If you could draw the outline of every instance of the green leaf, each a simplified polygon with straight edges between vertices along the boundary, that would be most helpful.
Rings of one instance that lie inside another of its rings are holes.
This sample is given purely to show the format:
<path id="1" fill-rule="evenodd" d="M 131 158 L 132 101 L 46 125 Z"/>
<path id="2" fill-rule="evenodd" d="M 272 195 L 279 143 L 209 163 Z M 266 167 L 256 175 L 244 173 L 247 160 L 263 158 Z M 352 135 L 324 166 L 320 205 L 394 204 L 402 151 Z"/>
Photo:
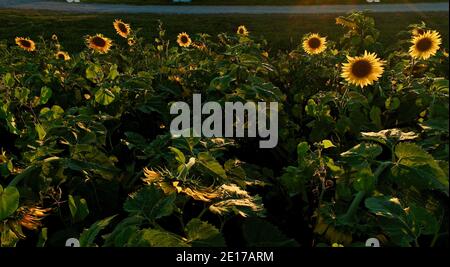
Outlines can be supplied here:
<path id="1" fill-rule="evenodd" d="M 212 80 L 211 80 L 209 88 L 215 90 L 225 90 L 229 88 L 232 81 L 232 77 L 228 75 L 224 75 L 226 76 L 218 77 L 217 77 Z"/>
<path id="2" fill-rule="evenodd" d="M 52 95 L 52 90 L 48 87 L 45 86 L 41 88 L 41 90 L 39 102 L 41 104 L 46 104 L 51 97 Z"/>
<path id="3" fill-rule="evenodd" d="M 379 216 L 387 217 L 388 218 L 399 219 L 404 218 L 406 214 L 403 208 L 399 202 L 395 198 L 388 196 L 381 196 L 379 197 L 370 197 L 365 200 L 365 205 L 370 211 Z"/>
<path id="4" fill-rule="evenodd" d="M 24 104 L 28 101 L 28 97 L 30 93 L 30 90 L 27 88 L 15 88 L 14 94 L 15 98 L 16 98 L 21 102 L 19 103 Z"/>
<path id="5" fill-rule="evenodd" d="M 382 130 L 378 132 L 361 132 L 363 139 L 368 140 L 372 140 L 380 143 L 385 144 L 388 142 L 390 143 L 400 141 L 414 140 L 418 138 L 419 137 L 417 133 L 411 131 L 409 132 L 403 132 L 401 129 L 395 128 L 391 129 L 388 129 Z"/>
<path id="6" fill-rule="evenodd" d="M 378 128 L 382 128 L 381 117 L 381 109 L 376 106 L 372 106 L 372 107 L 370 111 L 370 117 L 372 121 L 375 125 Z"/>
<path id="7" fill-rule="evenodd" d="M 243 226 L 243 230 L 245 239 L 248 247 L 295 247 L 300 246 L 295 240 L 288 238 L 276 227 L 270 223 L 264 220 L 256 218 L 251 218 L 246 221 Z"/>
<path id="8" fill-rule="evenodd" d="M 3 82 L 6 87 L 12 88 L 14 86 L 15 82 L 13 75 L 10 73 L 6 73 L 3 77 Z"/>
<path id="9" fill-rule="evenodd" d="M 19 192 L 16 187 L 10 186 L 3 188 L 0 184 L 0 221 L 1 221 L 13 214 L 18 208 L 19 206 L 19 196 L 20 198 Z"/>
<path id="10" fill-rule="evenodd" d="M 95 83 L 99 83 L 103 80 L 104 76 L 104 74 L 100 65 L 94 64 L 90 64 L 86 70 L 86 78 Z"/>
<path id="11" fill-rule="evenodd" d="M 326 139 L 322 141 L 321 144 L 324 149 L 332 148 L 333 147 L 337 147 L 329 140 Z"/>
<path id="12" fill-rule="evenodd" d="M 46 242 L 48 238 L 48 228 L 42 228 L 40 232 L 39 238 L 37 243 L 36 247 L 44 247 Z"/>
<path id="13" fill-rule="evenodd" d="M 38 123 L 36 124 L 35 125 L 35 129 L 38 134 L 38 138 L 40 141 L 44 140 L 45 136 L 46 136 L 46 132 L 42 125 Z"/>
<path id="14" fill-rule="evenodd" d="M 385 107 L 388 109 L 392 110 L 396 110 L 400 105 L 400 101 L 398 97 L 389 97 L 386 101 L 385 103 Z"/>
<path id="15" fill-rule="evenodd" d="M 70 211 L 74 222 L 78 222 L 83 220 L 88 216 L 89 212 L 88 206 L 86 200 L 77 196 L 73 197 L 72 195 L 69 195 L 68 200 Z"/>
<path id="16" fill-rule="evenodd" d="M 119 67 L 115 64 L 111 66 L 110 69 L 109 73 L 107 78 L 111 80 L 115 80 L 119 75 L 118 68 Z"/>
<path id="17" fill-rule="evenodd" d="M 210 153 L 206 152 L 200 152 L 198 155 L 198 159 L 200 164 L 206 168 L 206 169 L 220 177 L 226 179 L 227 177 L 226 173 L 222 166 Z"/>
<path id="18" fill-rule="evenodd" d="M 365 199 L 365 204 L 369 211 L 380 217 L 379 223 L 382 229 L 390 236 L 392 241 L 398 245 L 409 246 L 411 242 L 418 239 L 422 235 L 434 235 L 439 229 L 439 224 L 434 215 L 427 210 L 413 203 L 409 208 L 405 208 L 402 204 L 399 199 L 388 196 L 378 196 Z"/>
<path id="19" fill-rule="evenodd" d="M 299 166 L 304 166 L 305 162 L 305 159 L 307 155 L 310 148 L 308 143 L 306 142 L 300 142 L 297 146 L 297 152 L 298 162 Z"/>
<path id="20" fill-rule="evenodd" d="M 289 196 L 294 196 L 298 194 L 301 194 L 304 198 L 306 201 L 306 181 L 307 177 L 309 177 L 307 174 L 302 172 L 299 168 L 291 166 L 288 166 L 284 171 L 283 175 L 280 178 L 280 183 L 282 184 L 289 194 Z"/>
<path id="21" fill-rule="evenodd" d="M 438 221 L 434 215 L 426 209 L 417 205 L 413 204 L 410 208 L 408 216 L 413 223 L 413 231 L 421 234 L 428 235 L 432 235 L 439 231 L 440 226 Z"/>
<path id="22" fill-rule="evenodd" d="M 382 147 L 380 145 L 372 143 L 367 143 L 363 142 L 363 143 L 357 145 L 353 147 L 347 151 L 341 153 L 341 157 L 348 163 L 352 165 L 358 165 L 363 163 L 364 162 L 373 160 L 377 158 L 383 151 Z"/>
<path id="23" fill-rule="evenodd" d="M 187 243 L 182 240 L 182 238 L 172 233 L 163 230 L 149 229 L 145 229 L 140 231 L 128 242 L 128 246 L 135 247 L 190 247 Z"/>
<path id="24" fill-rule="evenodd" d="M 100 104 L 106 106 L 110 104 L 115 100 L 115 96 L 113 92 L 111 92 L 111 90 L 103 88 L 100 89 L 95 92 L 95 101 Z"/>
<path id="25" fill-rule="evenodd" d="M 163 191 L 158 189 L 155 186 L 151 185 L 143 188 L 129 197 L 124 204 L 124 210 L 134 215 L 140 215 L 144 217 L 149 220 L 153 220 L 168 216 L 173 212 L 174 207 L 174 203 L 176 196 L 175 194 L 165 195 Z"/>
<path id="26" fill-rule="evenodd" d="M 92 224 L 90 228 L 86 230 L 81 234 L 79 239 L 81 248 L 82 247 L 90 247 L 95 245 L 94 242 L 96 238 L 100 231 L 107 227 L 112 220 L 117 216 L 115 215 L 114 215 L 98 221 L 93 224 Z"/>
<path id="27" fill-rule="evenodd" d="M 20 239 L 13 230 L 8 227 L 3 227 L 3 229 L 0 233 L 0 246 L 3 247 L 15 247 L 17 243 Z M 22 231 L 19 229 L 13 229 L 16 230 L 20 232 Z"/>
<path id="28" fill-rule="evenodd" d="M 186 162 L 186 159 L 182 151 L 181 151 L 177 148 L 173 147 L 169 147 L 170 151 L 174 153 L 175 155 L 175 160 L 180 163 L 183 164 Z"/>
<path id="29" fill-rule="evenodd" d="M 391 174 L 394 180 L 395 181 L 405 186 L 414 186 L 420 189 L 436 189 L 442 191 L 448 195 L 449 191 L 449 184 L 448 177 L 441 168 L 436 160 L 419 146 L 412 143 L 400 143 L 395 148 L 395 154 L 397 158 L 397 164 L 391 170 Z"/>
<path id="30" fill-rule="evenodd" d="M 117 247 L 124 247 L 130 240 L 139 231 L 139 227 L 142 223 L 144 221 L 143 217 L 137 216 L 132 216 L 126 218 L 119 223 L 114 229 L 112 233 L 105 236 L 105 240 L 104 247 L 110 247 L 112 246 Z"/>
<path id="31" fill-rule="evenodd" d="M 365 168 L 359 169 L 357 173 L 355 175 L 355 179 L 353 183 L 353 186 L 356 191 L 358 191 L 371 192 L 375 187 L 376 178 L 373 174 L 369 166 Z"/>
<path id="32" fill-rule="evenodd" d="M 204 222 L 197 218 L 193 218 L 185 227 L 185 231 L 189 240 L 193 246 L 210 247 L 225 247 L 225 242 L 222 236 L 217 228 L 210 224 L 206 222 Z"/>

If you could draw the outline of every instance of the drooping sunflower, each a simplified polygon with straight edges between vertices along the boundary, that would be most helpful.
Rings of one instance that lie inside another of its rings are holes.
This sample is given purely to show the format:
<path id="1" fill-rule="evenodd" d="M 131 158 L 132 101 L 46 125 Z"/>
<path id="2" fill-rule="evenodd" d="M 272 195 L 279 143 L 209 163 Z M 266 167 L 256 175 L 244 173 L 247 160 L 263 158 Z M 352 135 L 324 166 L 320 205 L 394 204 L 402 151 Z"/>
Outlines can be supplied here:
<path id="1" fill-rule="evenodd" d="M 428 30 L 422 34 L 414 36 L 411 41 L 413 45 L 410 47 L 409 52 L 412 57 L 418 59 L 422 59 L 426 60 L 432 56 L 434 56 L 439 49 L 442 42 L 440 35 L 437 31 L 432 31 Z"/>
<path id="2" fill-rule="evenodd" d="M 354 22 L 346 18 L 342 17 L 339 17 L 335 19 L 336 24 L 339 25 L 349 28 L 353 30 L 355 30 L 357 28 L 357 24 Z"/>
<path id="3" fill-rule="evenodd" d="M 29 52 L 31 52 L 35 51 L 36 47 L 34 41 L 28 38 L 18 37 L 15 38 L 15 43 L 21 48 Z"/>
<path id="4" fill-rule="evenodd" d="M 24 227 L 30 230 L 35 230 L 41 227 L 42 225 L 41 220 L 50 214 L 48 213 L 53 209 L 49 208 L 45 209 L 44 208 L 23 206 L 24 207 L 19 208 L 17 212 L 18 214 L 18 223 Z"/>
<path id="5" fill-rule="evenodd" d="M 60 59 L 66 61 L 70 60 L 71 58 L 67 52 L 59 51 L 55 54 L 55 55 L 57 59 Z"/>
<path id="6" fill-rule="evenodd" d="M 188 34 L 185 32 L 183 32 L 179 34 L 177 38 L 177 43 L 182 47 L 189 47 L 191 45 L 192 41 Z"/>
<path id="7" fill-rule="evenodd" d="M 247 29 L 244 25 L 240 25 L 237 30 L 237 34 L 244 36 L 248 36 L 249 35 L 249 31 Z"/>
<path id="8" fill-rule="evenodd" d="M 353 57 L 347 56 L 348 62 L 343 64 L 343 67 L 341 76 L 346 79 L 350 83 L 359 86 L 362 88 L 368 85 L 372 84 L 379 79 L 384 71 L 384 62 L 380 59 L 379 59 L 375 53 L 369 53 L 365 50 L 364 55 L 360 56 Z"/>
<path id="9" fill-rule="evenodd" d="M 112 43 L 112 41 L 108 38 L 105 37 L 101 34 L 97 34 L 94 36 L 89 36 L 86 38 L 86 42 L 87 46 L 95 51 L 96 51 L 103 54 L 108 53 L 109 49 L 110 50 Z"/>
<path id="10" fill-rule="evenodd" d="M 318 54 L 322 53 L 326 48 L 326 46 L 327 42 L 325 37 L 322 37 L 318 34 L 312 34 L 305 38 L 303 42 L 303 48 L 305 52 L 311 55 Z"/>
<path id="11" fill-rule="evenodd" d="M 119 35 L 124 38 L 128 38 L 129 35 L 131 31 L 130 25 L 125 23 L 121 20 L 120 19 L 116 19 L 113 23 L 113 25 L 118 35 Z"/>

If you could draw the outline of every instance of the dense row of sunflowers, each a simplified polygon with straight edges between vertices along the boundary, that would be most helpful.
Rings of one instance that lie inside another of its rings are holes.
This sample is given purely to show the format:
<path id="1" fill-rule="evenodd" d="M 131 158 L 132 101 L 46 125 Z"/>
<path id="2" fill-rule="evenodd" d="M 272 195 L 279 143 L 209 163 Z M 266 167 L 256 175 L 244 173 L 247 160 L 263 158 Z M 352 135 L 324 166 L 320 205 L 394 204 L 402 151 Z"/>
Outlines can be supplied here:
<path id="1" fill-rule="evenodd" d="M 363 55 L 353 57 L 347 56 L 348 62 L 343 64 L 342 75 L 349 83 L 357 85 L 362 88 L 368 85 L 371 85 L 380 78 L 384 71 L 383 64 L 383 60 L 379 59 L 376 54 L 365 51 Z M 436 54 L 439 49 L 442 42 L 440 35 L 437 31 L 431 30 L 424 31 L 419 29 L 414 29 L 411 41 L 412 44 L 409 50 L 411 57 L 415 59 L 427 59 Z M 315 55 L 324 52 L 327 47 L 326 37 L 322 37 L 318 34 L 314 33 L 305 37 L 302 45 L 305 52 L 311 55 Z M 109 51 L 112 45 L 112 40 L 100 34 L 86 38 L 86 43 L 88 47 L 99 53 L 105 54 Z M 113 24 L 118 35 L 124 38 L 128 39 L 128 43 L 131 47 L 135 42 L 134 38 L 130 36 L 132 31 L 130 25 L 117 18 Z M 36 47 L 34 41 L 28 38 L 18 37 L 14 40 L 18 46 L 27 51 L 31 52 L 35 51 Z M 193 44 L 190 36 L 184 32 L 178 35 L 177 42 L 180 47 L 189 47 Z M 59 50 L 56 54 L 57 59 L 70 60 L 69 53 Z M 237 28 L 237 34 L 244 36 L 248 36 L 249 32 L 245 26 L 242 25 Z M 340 19 L 336 23 L 342 23 Z"/>
<path id="2" fill-rule="evenodd" d="M 240 25 L 233 34 L 220 34 L 216 43 L 207 34 L 191 35 L 182 31 L 176 38 L 177 47 L 170 47 L 161 25 L 154 43 L 148 43 L 128 24 L 117 18 L 112 24 L 118 35 L 118 42 L 101 34 L 85 37 L 87 50 L 75 55 L 63 49 L 56 34 L 49 45 L 38 43 L 29 38 L 17 37 L 14 43 L 20 48 L 0 46 L 0 97 L 0 142 L 0 174 L 0 246 L 13 246 L 23 241 L 38 245 L 61 246 L 68 237 L 79 237 L 82 246 L 299 246 L 363 246 L 367 237 L 377 237 L 385 246 L 448 246 L 448 56 L 439 33 L 423 24 L 412 25 L 397 46 L 385 53 L 377 41 L 378 33 L 371 18 L 357 13 L 335 19 L 346 31 L 339 44 L 318 33 L 305 34 L 294 50 L 270 56 L 264 41 L 255 41 L 246 26 Z M 166 126 L 171 122 L 167 104 L 177 100 L 190 101 L 193 92 L 202 92 L 202 98 L 213 101 L 276 101 L 280 103 L 280 145 L 271 151 L 257 149 L 253 139 L 211 138 L 172 138 Z"/>

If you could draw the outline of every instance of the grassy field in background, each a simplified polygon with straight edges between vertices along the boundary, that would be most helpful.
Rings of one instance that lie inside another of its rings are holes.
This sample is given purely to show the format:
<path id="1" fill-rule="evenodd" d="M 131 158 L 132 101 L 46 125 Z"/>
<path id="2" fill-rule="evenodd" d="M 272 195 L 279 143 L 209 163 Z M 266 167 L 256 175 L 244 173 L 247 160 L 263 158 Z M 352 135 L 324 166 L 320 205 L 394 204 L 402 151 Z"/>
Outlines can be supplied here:
<path id="1" fill-rule="evenodd" d="M 178 32 L 199 33 L 207 33 L 213 36 L 221 32 L 234 32 L 237 26 L 243 24 L 247 26 L 253 35 L 266 37 L 272 50 L 283 49 L 289 49 L 297 45 L 304 33 L 318 32 L 336 41 L 342 33 L 342 29 L 334 23 L 336 15 L 204 15 L 165 15 L 143 14 L 139 15 L 91 14 L 77 14 L 36 11 L 22 11 L 0 10 L 0 41 L 5 40 L 12 45 L 16 36 L 30 37 L 36 39 L 41 35 L 48 39 L 54 32 L 58 35 L 61 43 L 68 51 L 73 52 L 79 51 L 84 48 L 84 36 L 88 34 L 102 33 L 120 42 L 124 42 L 115 34 L 112 23 L 115 18 L 122 18 L 125 22 L 129 22 L 134 29 L 143 28 L 139 34 L 151 42 L 157 34 L 156 27 L 159 19 L 163 22 L 169 39 L 174 40 Z M 398 32 L 405 29 L 409 24 L 418 23 L 423 20 L 431 27 L 441 32 L 443 39 L 443 45 L 448 48 L 449 44 L 448 38 L 449 13 L 410 13 L 388 14 L 376 13 L 370 15 L 376 19 L 377 28 L 381 30 L 380 41 L 386 44 L 396 42 Z"/>
<path id="2" fill-rule="evenodd" d="M 306 5 L 329 4 L 367 4 L 367 0 L 194 0 L 189 4 L 200 5 Z M 152 4 L 157 5 L 171 4 L 174 2 L 171 0 L 79 0 L 82 2 L 112 3 L 150 5 Z M 426 2 L 448 2 L 448 0 L 380 0 L 381 3 L 403 3 Z"/>

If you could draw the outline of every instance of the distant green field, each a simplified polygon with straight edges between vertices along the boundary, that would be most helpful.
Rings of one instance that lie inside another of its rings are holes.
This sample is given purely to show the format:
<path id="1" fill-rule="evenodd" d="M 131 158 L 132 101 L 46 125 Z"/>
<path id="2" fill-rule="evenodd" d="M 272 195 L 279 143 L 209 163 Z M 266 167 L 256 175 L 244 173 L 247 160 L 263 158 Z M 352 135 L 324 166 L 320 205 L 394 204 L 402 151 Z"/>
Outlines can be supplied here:
<path id="1" fill-rule="evenodd" d="M 254 36 L 262 36 L 268 40 L 269 45 L 273 50 L 282 49 L 289 49 L 297 45 L 303 34 L 310 32 L 319 32 L 337 41 L 342 33 L 342 29 L 334 23 L 336 15 L 205 15 L 165 15 L 143 14 L 139 15 L 89 14 L 77 14 L 36 11 L 22 11 L 0 10 L 0 40 L 7 40 L 12 45 L 16 36 L 28 36 L 35 39 L 41 36 L 49 39 L 53 33 L 57 33 L 61 42 L 69 51 L 79 51 L 84 48 L 83 35 L 101 33 L 114 38 L 115 34 L 112 23 L 115 18 L 121 18 L 125 21 L 130 23 L 134 29 L 142 28 L 140 35 L 145 36 L 150 43 L 157 34 L 156 29 L 159 18 L 164 24 L 168 37 L 174 40 L 178 33 L 184 31 L 191 33 L 207 33 L 213 36 L 221 32 L 230 32 L 235 31 L 236 27 L 242 24 L 246 25 Z M 444 46 L 448 48 L 448 41 L 449 13 L 401 13 L 394 16 L 380 13 L 370 14 L 376 21 L 377 28 L 381 30 L 380 42 L 388 44 L 396 41 L 398 32 L 405 29 L 409 24 L 418 23 L 423 20 L 431 27 L 441 32 L 443 39 Z"/>
<path id="2" fill-rule="evenodd" d="M 199 5 L 307 5 L 330 4 L 366 4 L 369 2 L 366 0 L 193 0 L 190 4 Z M 81 0 L 81 2 L 113 3 L 127 4 L 150 5 L 159 5 L 170 4 L 174 2 L 171 0 Z M 426 2 L 448 2 L 448 0 L 380 0 L 381 3 L 403 3 Z"/>

